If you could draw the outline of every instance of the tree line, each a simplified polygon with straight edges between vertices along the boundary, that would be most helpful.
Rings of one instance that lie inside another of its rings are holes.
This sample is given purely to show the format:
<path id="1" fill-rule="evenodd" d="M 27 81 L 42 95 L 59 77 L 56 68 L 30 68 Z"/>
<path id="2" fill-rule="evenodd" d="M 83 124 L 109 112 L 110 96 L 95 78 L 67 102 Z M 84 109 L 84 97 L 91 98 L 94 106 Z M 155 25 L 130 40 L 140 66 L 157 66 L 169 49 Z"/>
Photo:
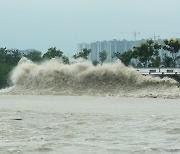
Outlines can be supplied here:
<path id="1" fill-rule="evenodd" d="M 178 67 L 180 64 L 180 39 L 165 39 L 161 44 L 156 41 L 151 40 L 153 39 L 149 39 L 137 46 L 134 46 L 133 49 L 129 49 L 128 51 L 122 52 L 118 52 L 118 51 L 114 53 L 112 58 L 116 59 L 120 59 L 124 65 L 128 66 L 130 65 L 136 67 Z M 92 62 L 95 65 L 100 64 L 98 63 L 103 64 L 105 60 L 106 60 L 108 55 L 107 51 L 103 51 L 99 52 L 99 61 L 96 60 Z M 89 49 L 83 49 L 83 51 L 78 53 L 74 55 L 74 58 L 78 58 L 81 57 L 85 59 L 88 59 L 88 55 L 90 54 L 91 50 Z"/>
<path id="2" fill-rule="evenodd" d="M 133 47 L 133 49 L 131 49 L 123 53 L 117 52 L 113 55 L 116 59 L 120 59 L 126 66 L 131 65 L 137 67 L 178 67 L 180 64 L 180 39 L 166 39 L 161 43 L 156 42 L 151 39 L 150 39 L 137 46 Z M 136 61 L 136 64 L 134 64 L 134 61 Z M 161 57 L 160 55 L 161 52 Z"/>
<path id="3" fill-rule="evenodd" d="M 134 46 L 133 49 L 129 49 L 128 51 L 122 52 L 115 52 L 112 58 L 115 60 L 117 59 L 121 60 L 124 65 L 128 66 L 130 65 L 136 67 L 178 67 L 180 64 L 180 39 L 166 39 L 161 43 L 154 41 L 151 39 L 149 39 L 137 46 Z M 95 60 L 91 62 L 95 65 L 99 64 L 103 64 L 107 58 L 109 52 L 105 51 L 101 51 L 100 53 L 99 51 L 99 61 Z M 82 57 L 80 58 L 88 59 L 88 55 L 91 53 L 91 49 L 83 49 L 83 51 L 78 53 L 73 56 L 76 59 Z"/>
<path id="4" fill-rule="evenodd" d="M 139 67 L 178 67 L 180 64 L 180 39 L 166 39 L 161 43 L 156 42 L 151 39 L 149 39 L 137 46 L 133 47 L 134 48 L 122 53 L 117 51 L 118 52 L 115 52 L 112 58 L 115 60 L 115 59 L 119 59 L 127 66 L 132 65 L 130 66 Z M 12 70 L 17 64 L 19 60 L 23 57 L 27 57 L 29 59 L 34 62 L 39 62 L 53 58 L 58 57 L 60 57 L 63 63 L 68 64 L 70 63 L 69 58 L 60 50 L 55 47 L 52 47 L 47 50 L 47 52 L 43 54 L 39 51 L 35 50 L 33 50 L 27 53 L 23 53 L 19 50 L 17 49 L 13 50 L 9 50 L 6 48 L 0 48 L 0 88 L 4 87 L 8 85 L 8 78 L 9 74 Z M 73 59 L 83 58 L 87 60 L 91 51 L 91 49 L 84 48 L 83 51 L 77 53 L 73 55 Z M 92 64 L 96 66 L 96 65 L 100 64 L 103 65 L 103 64 L 107 58 L 108 54 L 107 51 L 102 51 L 100 52 L 99 53 L 99 61 L 92 61 Z M 159 54 L 162 49 L 163 51 L 163 57 Z"/>
<path id="5" fill-rule="evenodd" d="M 24 57 L 28 58 L 29 59 L 34 62 L 42 62 L 42 61 L 57 57 L 60 57 L 63 63 L 68 64 L 69 64 L 69 58 L 65 55 L 64 55 L 62 51 L 61 51 L 55 47 L 52 47 L 48 49 L 48 51 L 44 54 L 43 55 L 40 51 L 34 50 L 33 50 L 27 53 L 23 53 L 19 50 L 17 49 L 9 50 L 6 48 L 0 48 L 0 88 L 5 87 L 9 84 L 9 78 L 8 80 L 9 74 L 12 70 L 18 63 L 21 58 Z"/>

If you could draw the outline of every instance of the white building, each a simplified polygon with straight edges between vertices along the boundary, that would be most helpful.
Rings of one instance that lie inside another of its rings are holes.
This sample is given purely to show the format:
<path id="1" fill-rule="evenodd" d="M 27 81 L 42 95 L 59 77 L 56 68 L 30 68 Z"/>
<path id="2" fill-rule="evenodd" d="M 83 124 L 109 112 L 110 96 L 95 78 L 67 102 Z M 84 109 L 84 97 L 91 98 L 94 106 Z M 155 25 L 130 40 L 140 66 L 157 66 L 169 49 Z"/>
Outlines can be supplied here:
<path id="1" fill-rule="evenodd" d="M 113 60 L 114 52 L 122 52 L 127 51 L 127 50 L 132 48 L 134 46 L 135 42 L 133 41 L 122 40 L 118 40 L 114 39 L 115 40 L 105 41 L 101 41 L 93 42 L 89 44 L 82 42 L 84 43 L 79 43 L 77 46 L 77 52 L 81 52 L 84 48 L 91 49 L 91 52 L 89 56 L 89 60 L 94 61 L 94 60 L 99 61 L 99 52 L 106 51 L 107 53 L 107 58 L 105 62 L 112 62 Z"/>

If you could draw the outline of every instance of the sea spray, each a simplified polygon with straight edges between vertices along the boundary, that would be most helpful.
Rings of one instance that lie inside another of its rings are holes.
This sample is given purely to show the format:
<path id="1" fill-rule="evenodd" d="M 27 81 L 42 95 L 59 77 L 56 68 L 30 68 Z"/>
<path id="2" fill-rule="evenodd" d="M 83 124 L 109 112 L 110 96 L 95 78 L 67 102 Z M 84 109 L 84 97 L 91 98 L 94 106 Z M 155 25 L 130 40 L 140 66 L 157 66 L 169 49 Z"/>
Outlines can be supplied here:
<path id="1" fill-rule="evenodd" d="M 168 78 L 161 79 L 157 77 L 145 76 L 142 75 L 133 68 L 125 66 L 119 61 L 112 63 L 102 64 L 104 65 L 93 66 L 90 62 L 84 61 L 79 61 L 70 65 L 64 64 L 58 59 L 52 59 L 39 64 L 34 63 L 26 58 L 22 58 L 19 62 L 16 68 L 12 71 L 11 78 L 12 84 L 15 86 L 7 93 L 18 94 L 43 94 L 74 95 L 96 95 L 105 96 L 109 95 L 118 96 L 127 96 L 144 97 L 148 96 L 153 97 L 163 96 L 161 97 L 172 95 L 179 98 L 179 91 L 176 86 L 177 82 L 175 80 Z"/>

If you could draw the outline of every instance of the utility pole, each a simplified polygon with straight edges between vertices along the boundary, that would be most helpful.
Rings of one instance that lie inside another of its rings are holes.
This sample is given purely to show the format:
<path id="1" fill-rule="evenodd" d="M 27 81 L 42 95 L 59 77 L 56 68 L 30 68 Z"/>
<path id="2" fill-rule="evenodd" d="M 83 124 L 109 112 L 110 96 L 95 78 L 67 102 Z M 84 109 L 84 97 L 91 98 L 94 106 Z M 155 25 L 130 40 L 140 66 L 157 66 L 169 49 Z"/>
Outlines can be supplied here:
<path id="1" fill-rule="evenodd" d="M 135 43 L 137 41 L 136 38 L 137 40 L 137 35 L 141 33 L 140 32 L 136 32 L 136 31 L 132 34 L 134 34 L 134 39 Z"/>
<path id="2" fill-rule="evenodd" d="M 119 32 L 122 33 L 129 34 L 133 34 L 134 38 L 135 43 L 137 39 L 137 35 L 141 34 L 139 33 L 141 32 L 135 32 L 137 31 L 133 32 Z"/>
<path id="3" fill-rule="evenodd" d="M 134 38 L 134 42 L 136 42 L 134 44 L 136 47 L 137 43 L 137 35 L 140 35 L 140 32 L 134 31 L 136 32 L 119 32 L 122 33 L 129 34 L 133 34 Z"/>

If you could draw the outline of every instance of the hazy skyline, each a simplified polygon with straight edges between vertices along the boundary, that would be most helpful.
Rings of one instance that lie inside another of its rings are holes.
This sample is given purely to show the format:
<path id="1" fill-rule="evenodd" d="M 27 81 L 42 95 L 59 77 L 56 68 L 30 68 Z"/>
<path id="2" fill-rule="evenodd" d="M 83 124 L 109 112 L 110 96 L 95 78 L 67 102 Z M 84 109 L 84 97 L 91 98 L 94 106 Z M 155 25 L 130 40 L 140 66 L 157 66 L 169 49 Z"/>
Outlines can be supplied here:
<path id="1" fill-rule="evenodd" d="M 180 0 L 110 0 L 0 0 L 0 17 L 1 21 L 0 28 L 0 47 L 16 48 L 21 49 L 28 49 L 33 48 L 45 52 L 50 47 L 54 46 L 66 53 L 73 54 L 76 50 L 77 43 L 85 42 L 89 43 L 94 41 L 98 41 L 116 39 L 121 39 L 134 40 L 133 32 L 137 31 L 142 34 L 137 35 L 137 39 L 152 37 L 154 34 L 163 38 L 180 38 L 180 22 L 179 18 L 180 14 Z"/>

